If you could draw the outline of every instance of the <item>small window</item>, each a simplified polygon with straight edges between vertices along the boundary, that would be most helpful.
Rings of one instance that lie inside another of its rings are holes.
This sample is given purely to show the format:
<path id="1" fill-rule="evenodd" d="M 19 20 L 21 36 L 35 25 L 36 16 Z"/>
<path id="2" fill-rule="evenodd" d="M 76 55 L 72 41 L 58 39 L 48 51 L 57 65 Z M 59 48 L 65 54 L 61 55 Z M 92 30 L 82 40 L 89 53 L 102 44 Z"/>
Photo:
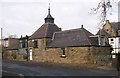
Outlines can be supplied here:
<path id="1" fill-rule="evenodd" d="M 24 41 L 22 44 L 22 48 L 26 48 L 26 45 Z"/>
<path id="2" fill-rule="evenodd" d="M 20 40 L 19 45 L 20 48 L 26 48 L 27 46 L 27 42 L 24 41 L 26 40 Z"/>
<path id="3" fill-rule="evenodd" d="M 119 39 L 119 44 L 120 42 L 120 37 Z"/>
<path id="4" fill-rule="evenodd" d="M 38 40 L 34 41 L 34 48 L 38 48 L 38 41 L 36 41 Z"/>
<path id="5" fill-rule="evenodd" d="M 20 41 L 19 46 L 19 48 L 22 48 L 22 43 Z"/>
<path id="6" fill-rule="evenodd" d="M 120 37 L 120 30 L 118 30 L 118 34 Z"/>
<path id="7" fill-rule="evenodd" d="M 106 29 L 106 31 L 109 31 L 109 29 Z"/>
<path id="8" fill-rule="evenodd" d="M 114 41 L 112 38 L 111 41 Z"/>
<path id="9" fill-rule="evenodd" d="M 65 58 L 66 56 L 65 52 L 65 48 L 61 48 L 61 53 L 62 51 L 61 57 Z"/>
<path id="10" fill-rule="evenodd" d="M 6 40 L 4 44 L 5 47 L 7 48 L 9 44 L 8 45 L 8 40 Z"/>

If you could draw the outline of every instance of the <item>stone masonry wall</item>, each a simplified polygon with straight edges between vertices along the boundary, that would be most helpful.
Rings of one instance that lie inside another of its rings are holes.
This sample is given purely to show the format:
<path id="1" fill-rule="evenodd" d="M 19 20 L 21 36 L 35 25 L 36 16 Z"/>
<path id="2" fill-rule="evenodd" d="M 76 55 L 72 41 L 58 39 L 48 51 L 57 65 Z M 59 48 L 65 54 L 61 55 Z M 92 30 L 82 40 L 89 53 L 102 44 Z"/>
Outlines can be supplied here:
<path id="1" fill-rule="evenodd" d="M 92 56 L 94 60 L 95 63 L 101 65 L 111 65 L 111 60 L 110 47 L 92 47 Z"/>
<path id="2" fill-rule="evenodd" d="M 17 59 L 18 51 L 19 50 L 6 50 L 5 52 L 4 50 L 3 59 L 9 60 L 12 60 Z"/>
<path id="3" fill-rule="evenodd" d="M 107 65 L 111 63 L 110 47 L 66 47 L 65 50 L 65 55 L 66 55 L 65 57 L 61 57 L 62 53 L 62 52 L 61 48 L 45 48 L 44 39 L 39 39 L 38 42 L 38 48 L 35 48 L 31 47 L 28 49 L 32 49 L 32 59 L 33 57 L 32 61 L 47 62 L 62 63 L 77 64 L 92 64 Z M 11 50 L 13 51 L 9 51 L 5 52 L 4 56 L 6 57 L 4 58 L 11 60 L 9 59 L 13 60 L 11 59 L 22 60 L 26 60 L 26 53 L 25 55 L 22 51 L 21 53 L 21 50 Z"/>
<path id="4" fill-rule="evenodd" d="M 62 53 L 60 48 L 52 48 L 36 52 L 37 51 L 33 52 L 33 61 L 48 62 L 63 63 L 67 63 L 82 64 L 99 64 L 106 65 L 110 63 L 110 59 L 109 48 L 105 47 L 100 47 L 102 48 L 98 47 L 71 47 L 73 48 L 68 47 L 70 48 L 65 48 L 65 51 L 66 57 L 61 57 L 61 53 Z"/>

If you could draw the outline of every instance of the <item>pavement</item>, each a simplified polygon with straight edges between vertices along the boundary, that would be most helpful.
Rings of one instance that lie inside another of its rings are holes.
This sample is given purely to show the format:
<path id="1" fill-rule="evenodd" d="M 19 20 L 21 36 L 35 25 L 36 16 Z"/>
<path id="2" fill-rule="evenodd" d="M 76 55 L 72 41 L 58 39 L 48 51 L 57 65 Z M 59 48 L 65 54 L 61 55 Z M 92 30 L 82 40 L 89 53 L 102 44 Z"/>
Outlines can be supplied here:
<path id="1" fill-rule="evenodd" d="M 108 70 L 116 70 L 116 68 L 111 66 L 100 66 L 98 67 L 97 68 L 97 69 Z"/>

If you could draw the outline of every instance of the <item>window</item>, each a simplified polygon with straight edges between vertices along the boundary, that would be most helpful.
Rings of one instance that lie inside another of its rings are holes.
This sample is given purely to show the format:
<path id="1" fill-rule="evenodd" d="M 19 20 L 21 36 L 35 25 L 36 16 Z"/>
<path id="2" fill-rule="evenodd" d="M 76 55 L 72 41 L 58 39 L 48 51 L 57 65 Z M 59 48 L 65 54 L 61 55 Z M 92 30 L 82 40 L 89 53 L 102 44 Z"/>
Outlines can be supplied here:
<path id="1" fill-rule="evenodd" d="M 114 39 L 110 39 L 112 45 L 113 43 L 114 45 Z"/>
<path id="2" fill-rule="evenodd" d="M 109 31 L 109 29 L 106 29 L 106 31 Z"/>
<path id="3" fill-rule="evenodd" d="M 61 53 L 62 51 L 61 57 L 64 57 L 65 59 L 66 55 L 65 52 L 65 48 L 61 48 Z"/>
<path id="4" fill-rule="evenodd" d="M 22 48 L 26 48 L 26 45 L 24 41 L 22 44 Z"/>
<path id="5" fill-rule="evenodd" d="M 120 37 L 119 39 L 119 44 L 120 42 Z"/>
<path id="6" fill-rule="evenodd" d="M 112 38 L 111 41 L 114 41 Z"/>
<path id="7" fill-rule="evenodd" d="M 20 39 L 19 46 L 21 48 L 26 48 L 27 46 L 27 42 L 24 42 L 26 41 L 22 39 L 21 41 Z"/>
<path id="8" fill-rule="evenodd" d="M 4 45 L 7 49 L 8 45 L 8 40 L 6 40 L 4 44 Z"/>
<path id="9" fill-rule="evenodd" d="M 36 39 L 34 42 L 34 48 L 38 48 L 38 41 Z"/>
<path id="10" fill-rule="evenodd" d="M 22 40 L 20 40 L 19 44 L 19 48 L 22 48 Z"/>
<path id="11" fill-rule="evenodd" d="M 118 30 L 118 36 L 120 36 L 120 30 Z"/>

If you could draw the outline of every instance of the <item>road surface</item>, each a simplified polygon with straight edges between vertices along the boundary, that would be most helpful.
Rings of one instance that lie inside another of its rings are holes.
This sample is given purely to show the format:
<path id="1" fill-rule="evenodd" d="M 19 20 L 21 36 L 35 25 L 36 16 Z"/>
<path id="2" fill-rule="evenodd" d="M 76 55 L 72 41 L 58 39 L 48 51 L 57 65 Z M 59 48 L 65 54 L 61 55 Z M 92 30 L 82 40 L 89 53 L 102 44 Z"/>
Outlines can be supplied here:
<path id="1" fill-rule="evenodd" d="M 29 63 L 31 64 L 25 64 L 22 62 L 18 63 L 18 62 L 15 63 L 4 61 L 2 63 L 2 69 L 3 77 L 6 76 L 19 76 L 23 78 L 26 76 L 118 76 L 118 72 L 115 70 L 104 70 L 96 69 L 80 68 L 79 69 L 73 68 L 57 67 L 51 66 L 47 66 L 41 65 L 43 66 L 38 65 L 34 64 L 36 65 Z"/>

